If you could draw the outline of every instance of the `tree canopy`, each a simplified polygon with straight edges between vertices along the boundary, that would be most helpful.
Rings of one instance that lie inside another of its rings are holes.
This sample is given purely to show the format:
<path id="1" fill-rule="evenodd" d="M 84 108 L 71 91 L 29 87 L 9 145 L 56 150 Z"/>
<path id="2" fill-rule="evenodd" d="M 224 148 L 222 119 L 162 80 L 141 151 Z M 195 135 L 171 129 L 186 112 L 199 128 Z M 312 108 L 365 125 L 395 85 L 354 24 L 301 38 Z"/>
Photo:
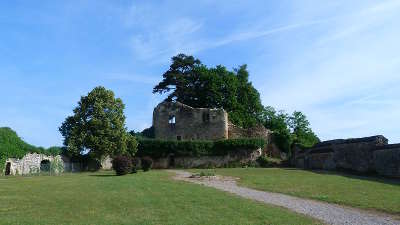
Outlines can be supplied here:
<path id="1" fill-rule="evenodd" d="M 124 105 L 120 98 L 115 98 L 112 91 L 100 86 L 95 88 L 86 96 L 81 97 L 77 107 L 73 111 L 74 115 L 67 117 L 59 129 L 64 139 L 64 144 L 68 149 L 68 151 L 76 155 L 88 152 L 91 157 L 99 159 L 104 156 L 109 155 L 131 154 L 132 156 L 136 151 L 137 143 L 134 137 L 128 133 L 125 126 Z"/>
<path id="2" fill-rule="evenodd" d="M 272 106 L 267 106 L 264 110 L 263 116 L 264 126 L 272 131 L 273 131 L 273 135 L 274 141 L 282 151 L 289 152 L 293 143 L 304 147 L 310 147 L 319 142 L 319 138 L 315 134 L 310 127 L 310 124 L 305 115 L 299 111 L 295 111 L 290 115 L 283 111 L 276 111 Z"/>
<path id="3" fill-rule="evenodd" d="M 218 65 L 219 66 L 209 68 L 202 64 L 200 60 L 180 53 L 179 55 L 173 57 L 171 66 L 163 75 L 163 79 L 159 84 L 154 87 L 153 92 L 161 94 L 168 93 L 167 101 L 171 101 L 175 100 L 193 107 L 216 108 L 223 108 L 228 112 L 230 120 L 237 125 L 244 127 L 249 127 L 254 125 L 260 121 L 263 109 L 260 98 L 260 94 L 253 86 L 249 79 L 249 74 L 247 70 L 247 66 L 243 65 L 232 71 L 227 70 L 224 66 Z"/>

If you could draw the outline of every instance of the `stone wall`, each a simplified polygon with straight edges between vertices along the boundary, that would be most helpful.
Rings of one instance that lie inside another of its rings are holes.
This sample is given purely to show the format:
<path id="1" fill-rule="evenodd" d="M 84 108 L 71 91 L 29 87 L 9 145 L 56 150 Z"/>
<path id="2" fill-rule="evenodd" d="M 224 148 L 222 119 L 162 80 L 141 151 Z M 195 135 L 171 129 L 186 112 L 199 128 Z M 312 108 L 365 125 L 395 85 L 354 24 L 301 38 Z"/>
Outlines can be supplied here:
<path id="1" fill-rule="evenodd" d="M 261 156 L 262 152 L 261 148 L 251 152 L 243 150 L 244 151 L 239 151 L 235 154 L 230 154 L 223 156 L 212 156 L 190 157 L 174 157 L 172 156 L 164 158 L 153 159 L 153 168 L 156 169 L 179 168 L 214 168 L 225 167 L 233 165 L 245 165 L 252 162 L 255 162 L 257 158 Z M 140 168 L 140 159 L 136 159 L 136 166 Z"/>
<path id="2" fill-rule="evenodd" d="M 202 139 L 207 140 L 228 139 L 228 114 L 222 109 L 194 108 L 191 107 L 178 102 L 162 102 L 154 109 L 153 116 L 153 125 L 155 133 L 155 138 L 159 139 L 182 140 L 195 140 Z"/>
<path id="3" fill-rule="evenodd" d="M 64 164 L 61 156 L 48 156 L 41 154 L 34 153 L 30 153 L 26 155 L 21 159 L 11 158 L 6 160 L 5 167 L 3 174 L 5 173 L 7 168 L 7 164 L 9 164 L 10 175 L 23 175 L 39 173 L 41 172 L 41 162 L 47 160 L 51 163 L 50 172 L 55 173 L 62 173 L 64 170 Z"/>
<path id="4" fill-rule="evenodd" d="M 261 125 L 256 125 L 256 126 L 245 129 L 234 124 L 230 122 L 228 122 L 228 135 L 229 139 L 246 138 L 262 138 L 268 140 L 270 136 L 270 131 L 263 126 Z"/>
<path id="5" fill-rule="evenodd" d="M 373 158 L 374 156 L 374 163 L 376 170 L 377 173 L 384 176 L 396 177 L 400 178 L 400 144 L 392 144 L 394 145 L 389 145 L 381 147 L 378 148 L 374 153 Z"/>
<path id="6" fill-rule="evenodd" d="M 295 153 L 292 161 L 296 167 L 308 169 L 342 170 L 348 170 L 362 173 L 375 172 L 383 176 L 400 177 L 400 145 L 388 145 L 388 140 L 383 136 L 379 135 L 365 138 L 345 139 L 340 139 L 322 142 L 317 144 L 311 148 L 303 150 L 294 147 Z"/>

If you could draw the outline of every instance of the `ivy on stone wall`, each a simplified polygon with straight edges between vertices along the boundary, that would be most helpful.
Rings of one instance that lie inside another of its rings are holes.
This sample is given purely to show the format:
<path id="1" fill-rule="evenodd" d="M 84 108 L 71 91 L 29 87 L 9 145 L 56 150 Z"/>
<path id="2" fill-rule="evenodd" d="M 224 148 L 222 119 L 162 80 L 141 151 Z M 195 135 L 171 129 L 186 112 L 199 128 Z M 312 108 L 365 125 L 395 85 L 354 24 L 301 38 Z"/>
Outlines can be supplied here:
<path id="1" fill-rule="evenodd" d="M 213 141 L 198 140 L 194 141 L 181 141 L 169 140 L 147 139 L 139 139 L 138 151 L 136 154 L 138 157 L 149 156 L 153 158 L 161 158 L 166 157 L 170 155 L 177 156 L 186 156 L 190 157 L 207 156 L 211 156 L 224 155 L 237 152 L 238 151 L 253 151 L 260 148 L 263 149 L 267 142 L 263 139 L 251 138 L 249 139 L 232 139 Z"/>

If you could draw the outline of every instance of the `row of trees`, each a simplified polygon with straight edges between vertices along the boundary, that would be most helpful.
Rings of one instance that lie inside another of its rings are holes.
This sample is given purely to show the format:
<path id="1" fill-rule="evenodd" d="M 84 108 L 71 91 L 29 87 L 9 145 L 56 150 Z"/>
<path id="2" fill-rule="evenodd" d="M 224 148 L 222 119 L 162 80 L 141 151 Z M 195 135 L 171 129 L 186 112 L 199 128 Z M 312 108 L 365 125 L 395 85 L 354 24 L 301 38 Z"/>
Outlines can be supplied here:
<path id="1" fill-rule="evenodd" d="M 249 80 L 249 74 L 245 64 L 232 71 L 227 70 L 224 66 L 206 67 L 199 59 L 182 54 L 173 57 L 171 66 L 163 75 L 163 80 L 153 88 L 153 93 L 168 94 L 166 101 L 178 101 L 193 107 L 214 108 L 223 108 L 228 112 L 230 121 L 245 128 L 260 124 L 273 131 L 275 141 L 282 150 L 289 152 L 290 146 L 294 143 L 309 147 L 319 141 L 318 137 L 314 134 L 305 115 L 297 111 L 290 115 L 282 111 L 277 111 L 271 107 L 264 107 L 261 102 L 260 95 Z M 88 154 L 96 159 L 100 159 L 104 156 L 127 155 L 133 156 L 137 148 L 137 143 L 134 132 L 127 132 L 125 124 L 124 105 L 121 99 L 115 97 L 113 92 L 102 87 L 96 87 L 86 96 L 81 97 L 77 107 L 73 111 L 73 115 L 66 118 L 59 129 L 64 139 L 64 144 L 67 148 L 69 153 L 76 155 Z M 147 136 L 151 136 L 153 132 L 151 128 L 141 133 Z"/>

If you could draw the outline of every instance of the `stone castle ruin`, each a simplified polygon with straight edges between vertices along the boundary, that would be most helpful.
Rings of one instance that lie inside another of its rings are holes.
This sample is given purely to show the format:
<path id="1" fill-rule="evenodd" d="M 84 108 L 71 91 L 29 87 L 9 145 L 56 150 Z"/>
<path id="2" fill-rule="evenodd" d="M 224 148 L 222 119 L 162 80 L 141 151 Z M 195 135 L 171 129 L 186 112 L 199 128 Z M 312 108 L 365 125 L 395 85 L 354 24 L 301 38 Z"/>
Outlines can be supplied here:
<path id="1" fill-rule="evenodd" d="M 268 141 L 270 133 L 264 126 L 257 126 L 246 129 L 236 126 L 229 121 L 228 113 L 223 109 L 198 108 L 194 108 L 179 102 L 170 102 L 164 101 L 155 108 L 153 114 L 153 126 L 156 139 L 185 141 L 190 140 L 216 140 L 246 138 L 262 138 Z M 243 154 L 244 151 L 238 151 L 234 154 L 230 154 L 223 156 L 180 157 L 175 157 L 171 155 L 165 158 L 154 159 L 154 168 L 161 168 L 180 167 L 184 168 L 203 167 L 222 167 L 233 163 L 240 164 L 245 164 L 251 161 L 255 161 L 262 153 L 262 149 L 255 149 L 249 154 Z"/>
<path id="2" fill-rule="evenodd" d="M 21 175 L 41 173 L 45 172 L 52 173 L 56 174 L 64 172 L 64 162 L 61 155 L 55 156 L 48 156 L 43 154 L 33 153 L 27 153 L 22 159 L 12 158 L 7 159 L 5 164 L 5 168 L 4 175 Z"/>
<path id="3" fill-rule="evenodd" d="M 100 168 L 107 170 L 110 170 L 112 166 L 110 157 L 104 158 L 100 163 L 100 165 L 96 165 L 86 162 L 77 161 L 72 158 L 63 155 L 49 156 L 44 154 L 32 153 L 27 153 L 24 157 L 20 159 L 16 158 L 8 158 L 5 163 L 3 174 L 7 176 L 8 175 L 27 175 L 44 173 L 55 174 L 59 174 L 65 172 L 78 172 L 83 171 L 94 170 Z"/>
<path id="4" fill-rule="evenodd" d="M 155 108 L 153 114 L 153 125 L 156 139 L 179 140 L 215 140 L 224 139 L 247 138 L 261 138 L 268 139 L 271 132 L 261 125 L 256 126 L 246 129 L 237 126 L 230 122 L 228 117 L 228 113 L 223 109 L 198 108 L 194 108 L 179 102 L 168 102 L 164 101 Z"/>
<path id="5" fill-rule="evenodd" d="M 162 102 L 154 109 L 153 116 L 153 125 L 156 139 L 183 140 L 207 140 L 228 139 L 228 114 L 222 109 L 194 108 L 178 102 Z"/>

